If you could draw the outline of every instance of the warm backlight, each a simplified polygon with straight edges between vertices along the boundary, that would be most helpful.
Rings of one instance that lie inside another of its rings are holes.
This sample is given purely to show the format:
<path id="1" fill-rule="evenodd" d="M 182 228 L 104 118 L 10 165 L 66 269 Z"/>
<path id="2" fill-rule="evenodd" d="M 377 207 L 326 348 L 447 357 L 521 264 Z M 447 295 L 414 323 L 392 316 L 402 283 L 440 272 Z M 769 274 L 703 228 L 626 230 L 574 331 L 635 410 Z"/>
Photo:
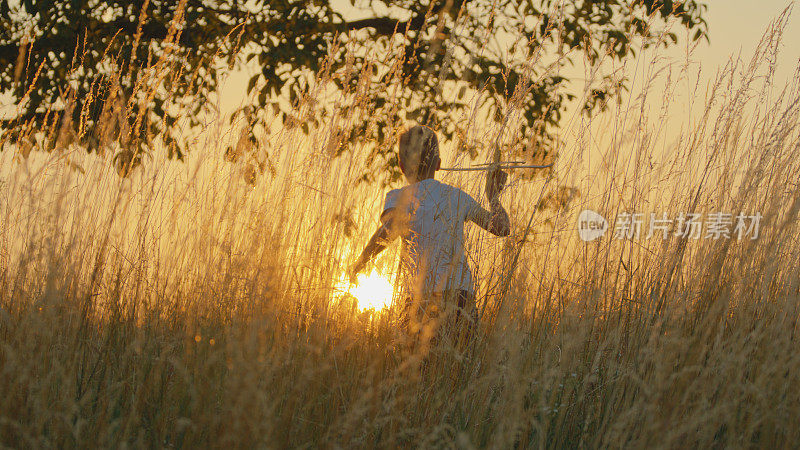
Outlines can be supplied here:
<path id="1" fill-rule="evenodd" d="M 390 306 L 393 294 L 393 287 L 389 279 L 378 273 L 374 272 L 368 275 L 363 273 L 358 275 L 356 284 L 350 286 L 349 282 L 344 282 L 344 291 L 348 293 L 356 299 L 359 310 L 367 310 L 372 309 L 379 311 L 386 307 Z"/>

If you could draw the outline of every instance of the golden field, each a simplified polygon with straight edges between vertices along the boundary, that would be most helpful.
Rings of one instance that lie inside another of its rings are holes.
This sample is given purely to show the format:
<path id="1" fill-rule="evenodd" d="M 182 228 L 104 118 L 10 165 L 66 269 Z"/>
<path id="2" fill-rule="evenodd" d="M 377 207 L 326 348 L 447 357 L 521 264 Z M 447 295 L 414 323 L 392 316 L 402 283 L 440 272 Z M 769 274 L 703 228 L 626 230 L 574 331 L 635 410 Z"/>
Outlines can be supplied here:
<path id="1" fill-rule="evenodd" d="M 649 68 L 641 74 L 648 80 L 597 120 L 574 119 L 554 170 L 531 180 L 516 172 L 502 199 L 512 218 L 512 237 L 503 240 L 470 230 L 468 255 L 479 276 L 480 325 L 469 345 L 404 346 L 397 322 L 398 297 L 387 309 L 363 308 L 371 292 L 347 295 L 341 275 L 376 226 L 385 188 L 356 180 L 370 166 L 364 146 L 335 159 L 327 148 L 334 126 L 309 131 L 278 125 L 268 137 L 270 155 L 269 169 L 259 171 L 244 158 L 232 163 L 224 157 L 227 145 L 237 145 L 239 128 L 217 121 L 200 131 L 185 162 L 171 160 L 157 147 L 126 177 L 119 176 L 111 156 L 72 146 L 47 153 L 4 141 L 0 159 L 0 445 L 15 447 L 354 448 L 392 447 L 501 448 L 564 447 L 793 447 L 800 441 L 800 328 L 800 229 L 800 83 L 778 86 L 770 83 L 776 42 L 768 35 L 752 59 L 727 66 L 710 86 L 693 87 L 695 116 L 682 115 L 670 86 L 690 80 L 677 64 Z M 730 212 L 762 215 L 758 239 L 613 238 L 615 218 L 625 211 L 662 214 Z M 577 236 L 577 214 L 587 208 L 603 214 L 612 226 L 604 238 L 584 244 Z M 442 175 L 483 201 L 481 176 L 468 172 Z M 565 208 L 543 208 L 542 200 L 565 184 L 581 191 Z M 464 118 L 472 139 L 492 143 L 503 130 Z M 394 280 L 396 244 L 371 269 L 376 277 Z M 444 144 L 444 161 L 466 165 Z M 320 100 L 297 106 L 300 112 L 316 106 Z M 686 118 L 678 128 L 668 116 Z"/>

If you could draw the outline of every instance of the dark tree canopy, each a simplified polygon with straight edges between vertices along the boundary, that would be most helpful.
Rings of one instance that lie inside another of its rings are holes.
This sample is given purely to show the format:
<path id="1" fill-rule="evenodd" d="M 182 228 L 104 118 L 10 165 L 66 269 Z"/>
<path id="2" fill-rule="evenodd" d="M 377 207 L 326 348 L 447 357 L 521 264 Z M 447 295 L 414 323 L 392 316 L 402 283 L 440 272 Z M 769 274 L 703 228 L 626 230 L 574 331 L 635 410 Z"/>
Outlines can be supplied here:
<path id="1" fill-rule="evenodd" d="M 340 153 L 356 140 L 374 141 L 372 157 L 396 169 L 391 130 L 406 119 L 429 124 L 475 157 L 476 149 L 463 141 L 459 120 L 470 107 L 471 92 L 484 91 L 482 102 L 495 112 L 490 118 L 502 122 L 509 98 L 516 90 L 522 125 L 511 131 L 527 144 L 512 151 L 532 160 L 555 158 L 553 132 L 571 96 L 559 87 L 566 81 L 558 70 L 576 62 L 560 55 L 582 55 L 591 63 L 611 59 L 620 60 L 634 53 L 635 44 L 668 45 L 678 42 L 672 22 L 689 31 L 694 40 L 707 38 L 707 26 L 702 14 L 707 7 L 698 1 L 656 0 L 429 0 L 364 0 L 360 1 L 280 0 L 243 2 L 227 0 L 21 0 L 18 4 L 0 1 L 0 91 L 11 91 L 16 99 L 24 99 L 19 117 L 1 125 L 6 128 L 27 124 L 38 129 L 65 129 L 64 124 L 86 123 L 75 131 L 75 138 L 96 146 L 117 138 L 124 143 L 145 142 L 157 135 L 180 157 L 185 145 L 173 140 L 174 104 L 190 105 L 191 117 L 209 105 L 218 83 L 215 67 L 221 54 L 231 67 L 256 59 L 261 70 L 247 86 L 257 103 L 240 111 L 253 128 L 278 114 L 288 126 L 338 120 L 342 125 L 331 151 Z M 325 76 L 341 91 L 358 99 L 350 107 L 302 114 L 276 99 L 284 98 L 294 105 L 308 94 L 314 74 Z M 625 87 L 624 81 L 601 75 L 584 100 L 583 109 L 589 115 Z M 354 5 L 367 17 L 350 21 L 344 11 Z M 509 54 L 539 55 L 533 58 L 508 58 Z M 400 57 L 389 61 L 377 50 Z M 117 127 L 102 126 L 110 116 Z"/>

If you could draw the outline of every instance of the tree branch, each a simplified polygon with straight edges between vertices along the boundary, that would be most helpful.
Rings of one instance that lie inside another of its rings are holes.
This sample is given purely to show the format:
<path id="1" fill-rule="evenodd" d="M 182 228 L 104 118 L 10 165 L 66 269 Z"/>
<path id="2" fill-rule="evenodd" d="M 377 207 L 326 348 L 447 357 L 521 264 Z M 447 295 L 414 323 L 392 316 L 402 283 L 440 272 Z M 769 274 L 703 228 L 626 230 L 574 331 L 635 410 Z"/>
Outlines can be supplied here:
<path id="1" fill-rule="evenodd" d="M 407 30 L 410 31 L 416 31 L 420 30 L 428 18 L 436 16 L 445 6 L 447 2 L 441 2 L 431 9 L 429 14 L 426 10 L 424 14 L 416 14 L 411 20 L 405 21 L 401 21 L 387 17 L 378 17 L 362 19 L 338 24 L 343 31 L 348 31 L 368 28 L 372 28 L 381 35 L 389 36 L 398 32 L 403 33 Z M 459 6 L 467 1 L 458 2 Z"/>
<path id="2" fill-rule="evenodd" d="M 382 35 L 388 36 L 393 34 L 398 31 L 403 32 L 408 24 L 408 21 L 402 22 L 398 20 L 385 17 L 378 17 L 363 19 L 338 24 L 341 31 L 350 31 L 371 28 Z"/>

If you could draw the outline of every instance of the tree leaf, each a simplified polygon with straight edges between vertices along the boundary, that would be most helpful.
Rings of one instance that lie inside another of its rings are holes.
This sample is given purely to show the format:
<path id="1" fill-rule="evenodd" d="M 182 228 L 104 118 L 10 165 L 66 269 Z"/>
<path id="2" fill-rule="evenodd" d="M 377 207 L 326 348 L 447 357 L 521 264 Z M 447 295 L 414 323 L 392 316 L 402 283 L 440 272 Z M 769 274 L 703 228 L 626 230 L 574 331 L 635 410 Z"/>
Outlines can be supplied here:
<path id="1" fill-rule="evenodd" d="M 246 93 L 247 92 L 248 93 L 252 92 L 259 78 L 259 74 L 256 74 L 251 77 L 248 84 Z"/>

